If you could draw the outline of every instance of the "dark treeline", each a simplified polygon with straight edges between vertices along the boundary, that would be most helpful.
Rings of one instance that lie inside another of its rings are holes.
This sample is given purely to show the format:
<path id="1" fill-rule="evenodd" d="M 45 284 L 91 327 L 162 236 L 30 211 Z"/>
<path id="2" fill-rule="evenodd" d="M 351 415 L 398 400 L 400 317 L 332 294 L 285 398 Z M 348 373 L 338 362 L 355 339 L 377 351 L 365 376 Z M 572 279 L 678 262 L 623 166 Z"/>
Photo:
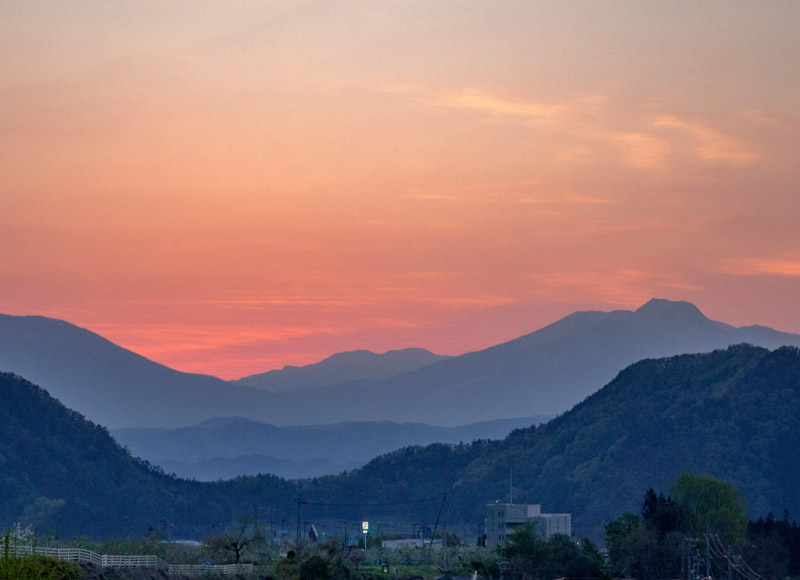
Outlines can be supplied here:
<path id="1" fill-rule="evenodd" d="M 663 580 L 671 578 L 704 578 L 709 571 L 713 577 L 730 577 L 739 580 L 756 580 L 760 578 L 775 580 L 800 577 L 800 529 L 795 522 L 790 523 L 788 512 L 784 512 L 783 519 L 776 521 L 772 513 L 751 522 L 744 513 L 744 497 L 733 485 L 705 476 L 683 474 L 671 487 L 668 496 L 650 489 L 644 494 L 639 515 L 627 511 L 606 525 L 605 544 L 609 555 L 605 562 L 596 545 L 587 538 L 576 540 L 556 534 L 545 541 L 532 525 L 521 526 L 498 551 L 499 567 L 488 574 L 519 580 L 634 578 L 641 580 Z"/>

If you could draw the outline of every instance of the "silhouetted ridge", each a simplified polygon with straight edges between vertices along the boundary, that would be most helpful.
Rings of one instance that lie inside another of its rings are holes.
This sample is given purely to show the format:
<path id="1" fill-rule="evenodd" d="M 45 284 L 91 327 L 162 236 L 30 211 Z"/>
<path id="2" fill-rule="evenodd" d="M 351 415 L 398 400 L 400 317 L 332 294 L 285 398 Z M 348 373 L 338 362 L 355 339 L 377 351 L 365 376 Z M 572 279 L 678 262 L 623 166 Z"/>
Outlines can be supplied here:
<path id="1" fill-rule="evenodd" d="M 621 369 L 638 360 L 688 353 L 707 352 L 741 342 L 773 349 L 785 345 L 800 345 L 800 336 L 761 327 L 738 328 L 706 318 L 693 304 L 654 298 L 634 312 L 626 310 L 577 312 L 541 329 L 505 343 L 456 357 L 442 358 L 417 348 L 377 355 L 363 351 L 337 354 L 317 364 L 267 373 L 258 379 L 273 381 L 271 392 L 209 377 L 179 373 L 75 329 L 41 318 L 35 329 L 23 328 L 31 322 L 23 317 L 0 317 L 0 368 L 22 375 L 42 385 L 66 404 L 109 428 L 184 426 L 217 416 L 241 416 L 280 426 L 372 421 L 414 422 L 450 427 L 496 419 L 561 414 L 614 378 Z"/>
<path id="2" fill-rule="evenodd" d="M 664 299 L 653 298 L 633 312 L 638 316 L 654 319 L 663 319 L 667 318 L 689 320 L 701 320 L 705 321 L 709 320 L 694 304 L 684 301 L 672 301 Z"/>

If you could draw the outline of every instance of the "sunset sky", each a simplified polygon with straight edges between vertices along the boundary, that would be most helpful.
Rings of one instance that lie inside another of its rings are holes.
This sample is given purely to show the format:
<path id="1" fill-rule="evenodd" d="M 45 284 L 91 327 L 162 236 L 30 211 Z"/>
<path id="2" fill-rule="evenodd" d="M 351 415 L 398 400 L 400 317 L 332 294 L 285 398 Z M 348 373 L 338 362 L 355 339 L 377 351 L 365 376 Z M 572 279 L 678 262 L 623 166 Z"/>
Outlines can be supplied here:
<path id="1" fill-rule="evenodd" d="M 411 346 L 457 355 L 518 337 L 578 310 L 635 309 L 652 297 L 693 301 L 708 317 L 737 325 L 760 324 L 800 334 L 800 1 L 403 1 L 2 0 L 0 18 L 0 313 L 43 315 L 67 320 L 170 367 L 230 379 L 281 367 L 315 362 L 335 352 L 364 348 L 378 352 Z"/>

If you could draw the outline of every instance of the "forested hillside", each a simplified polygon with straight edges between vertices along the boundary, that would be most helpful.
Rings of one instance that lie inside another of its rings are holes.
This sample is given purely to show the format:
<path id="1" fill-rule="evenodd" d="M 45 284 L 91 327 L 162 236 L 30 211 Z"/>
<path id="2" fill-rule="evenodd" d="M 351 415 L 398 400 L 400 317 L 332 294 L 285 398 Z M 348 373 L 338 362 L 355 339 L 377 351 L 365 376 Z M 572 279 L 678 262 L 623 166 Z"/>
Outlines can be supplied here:
<path id="1" fill-rule="evenodd" d="M 171 533 L 200 535 L 206 529 L 205 522 L 226 523 L 237 510 L 238 497 L 232 496 L 224 485 L 214 486 L 172 478 L 132 457 L 112 439 L 105 428 L 93 424 L 48 395 L 46 391 L 13 374 L 0 372 L 0 391 L 2 398 L 0 409 L 0 524 L 6 526 L 15 521 L 33 524 L 43 533 L 50 531 L 68 536 L 82 534 L 94 536 L 117 535 L 143 535 L 149 528 Z M 291 503 L 293 485 L 272 476 L 263 476 L 257 479 L 261 492 Z"/>
<path id="2" fill-rule="evenodd" d="M 795 459 L 800 439 L 800 350 L 787 346 L 773 351 L 744 344 L 711 353 L 641 361 L 625 369 L 615 380 L 569 412 L 541 426 L 517 430 L 504 440 L 456 447 L 442 446 L 406 449 L 380 457 L 347 477 L 322 478 L 315 488 L 333 497 L 369 497 L 358 490 L 371 489 L 376 497 L 399 501 L 416 501 L 447 488 L 454 512 L 474 522 L 481 521 L 485 503 L 509 500 L 509 483 L 513 479 L 513 500 L 518 503 L 541 503 L 544 511 L 573 513 L 573 532 L 601 538 L 603 524 L 625 511 L 639 512 L 642 490 L 652 487 L 666 493 L 670 484 L 687 471 L 731 482 L 744 492 L 750 516 L 757 517 L 770 511 L 800 513 L 796 482 L 800 480 L 800 465 Z"/>
<path id="3" fill-rule="evenodd" d="M 14 375 L 0 374 L 4 403 L 0 409 L 0 524 L 20 520 L 54 528 L 64 534 L 142 534 L 151 526 L 175 535 L 197 537 L 252 510 L 256 502 L 275 524 L 292 529 L 301 494 L 303 521 L 325 522 L 334 529 L 343 521 L 378 520 L 409 532 L 413 523 L 435 522 L 442 492 L 447 491 L 449 524 L 477 530 L 486 503 L 509 498 L 510 476 L 513 470 L 513 500 L 519 503 L 541 503 L 544 511 L 573 513 L 573 533 L 601 538 L 603 525 L 626 511 L 639 512 L 643 489 L 667 492 L 670 484 L 687 471 L 732 483 L 744 493 L 751 518 L 787 509 L 793 518 L 800 512 L 796 481 L 800 481 L 800 464 L 795 460 L 800 438 L 800 349 L 789 347 L 772 350 L 742 345 L 710 353 L 641 361 L 625 369 L 615 380 L 569 412 L 540 427 L 515 430 L 506 440 L 406 448 L 378 457 L 360 469 L 341 475 L 289 482 L 270 476 L 246 477 L 219 483 L 196 483 L 168 477 L 135 460 L 114 443 L 103 428 L 95 426 L 48 397 L 44 391 Z"/>
<path id="4" fill-rule="evenodd" d="M 800 350 L 789 346 L 774 351 L 742 345 L 707 354 L 687 355 L 639 362 L 622 371 L 615 380 L 571 411 L 538 428 L 521 429 L 488 450 L 468 468 L 456 487 L 467 496 L 508 498 L 508 472 L 513 467 L 514 499 L 519 502 L 542 503 L 546 510 L 573 513 L 573 528 L 598 534 L 603 523 L 622 511 L 637 511 L 641 490 L 651 487 L 665 492 L 684 471 L 707 475 L 732 483 L 744 492 L 750 515 L 757 516 L 771 511 L 800 514 L 800 500 L 796 493 L 800 470 L 796 452 L 800 447 Z"/>

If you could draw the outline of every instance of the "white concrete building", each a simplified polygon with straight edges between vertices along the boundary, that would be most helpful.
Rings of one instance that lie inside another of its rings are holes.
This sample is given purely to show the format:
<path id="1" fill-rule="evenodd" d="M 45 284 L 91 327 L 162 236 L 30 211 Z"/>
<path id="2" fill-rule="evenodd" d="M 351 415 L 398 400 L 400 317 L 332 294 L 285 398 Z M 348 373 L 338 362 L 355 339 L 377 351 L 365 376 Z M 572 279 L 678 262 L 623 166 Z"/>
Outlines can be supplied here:
<path id="1" fill-rule="evenodd" d="M 487 505 L 485 524 L 486 546 L 496 546 L 504 544 L 517 527 L 527 523 L 532 523 L 540 535 L 545 539 L 555 534 L 563 534 L 571 537 L 571 514 L 555 514 L 541 513 L 541 504 L 507 504 L 495 503 Z"/>

